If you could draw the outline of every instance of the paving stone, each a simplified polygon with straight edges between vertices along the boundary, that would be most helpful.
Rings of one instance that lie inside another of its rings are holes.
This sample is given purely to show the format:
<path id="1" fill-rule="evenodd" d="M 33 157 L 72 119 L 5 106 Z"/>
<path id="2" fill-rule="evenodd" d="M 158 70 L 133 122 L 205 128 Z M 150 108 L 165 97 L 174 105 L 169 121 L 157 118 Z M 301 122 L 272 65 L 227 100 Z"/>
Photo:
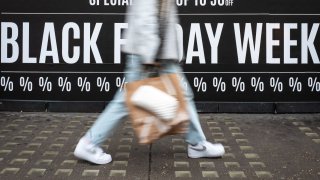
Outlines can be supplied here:
<path id="1" fill-rule="evenodd" d="M 243 151 L 252 151 L 255 149 L 251 146 L 240 146 L 240 149 Z"/>
<path id="2" fill-rule="evenodd" d="M 3 156 L 5 156 L 12 152 L 12 150 L 6 150 L 2 149 L 1 151 L 0 149 L 0 157 Z"/>
<path id="3" fill-rule="evenodd" d="M 115 157 L 118 158 L 124 158 L 129 159 L 130 155 L 130 153 L 124 152 L 119 152 L 115 154 Z"/>
<path id="4" fill-rule="evenodd" d="M 223 156 L 223 158 L 229 159 L 230 158 L 235 159 L 236 157 L 234 153 L 225 153 Z"/>
<path id="5" fill-rule="evenodd" d="M 48 138 L 49 137 L 43 136 L 38 136 L 34 138 L 33 141 L 46 141 Z"/>
<path id="6" fill-rule="evenodd" d="M 202 177 L 207 178 L 219 178 L 218 172 L 216 171 L 202 171 Z"/>
<path id="7" fill-rule="evenodd" d="M 184 145 L 173 145 L 172 147 L 173 151 L 178 152 L 182 151 L 185 152 L 186 150 L 186 146 Z"/>
<path id="8" fill-rule="evenodd" d="M 25 159 L 13 158 L 15 159 L 11 160 L 9 164 L 14 165 L 24 165 L 28 160 L 29 159 Z"/>
<path id="9" fill-rule="evenodd" d="M 305 132 L 312 132 L 312 129 L 308 127 L 299 127 L 300 131 Z"/>
<path id="10" fill-rule="evenodd" d="M 172 138 L 172 143 L 178 144 L 183 143 L 184 145 L 185 141 L 186 140 L 179 138 Z"/>
<path id="11" fill-rule="evenodd" d="M 199 162 L 200 167 L 203 168 L 214 168 L 215 167 L 214 162 Z"/>
<path id="12" fill-rule="evenodd" d="M 240 168 L 240 164 L 237 162 L 224 162 L 225 167 L 228 168 L 234 169 L 235 168 Z"/>
<path id="13" fill-rule="evenodd" d="M 3 175 L 10 174 L 17 174 L 20 169 L 21 168 L 4 168 L 0 173 L 1 174 L 5 174 Z"/>
<path id="14" fill-rule="evenodd" d="M 82 174 L 82 176 L 98 176 L 99 174 L 99 170 L 84 170 Z"/>
<path id="15" fill-rule="evenodd" d="M 212 136 L 217 137 L 224 137 L 224 133 L 212 133 Z"/>
<path id="16" fill-rule="evenodd" d="M 225 124 L 227 126 L 236 126 L 238 124 L 235 122 L 230 122 L 226 121 Z"/>
<path id="17" fill-rule="evenodd" d="M 58 169 L 55 173 L 54 175 L 57 176 L 70 176 L 71 175 L 73 170 L 71 169 Z"/>
<path id="18" fill-rule="evenodd" d="M 233 132 L 241 132 L 241 131 L 240 127 L 229 127 L 229 130 Z"/>
<path id="19" fill-rule="evenodd" d="M 38 160 L 35 164 L 37 165 L 44 166 L 48 166 L 52 164 L 53 160 L 51 159 L 42 159 Z"/>
<path id="20" fill-rule="evenodd" d="M 55 157 L 60 153 L 57 151 L 45 151 L 43 154 L 44 157 Z"/>
<path id="21" fill-rule="evenodd" d="M 228 142 L 228 140 L 226 139 L 215 138 L 214 141 L 214 142 L 218 143 L 227 144 Z"/>
<path id="22" fill-rule="evenodd" d="M 40 131 L 40 133 L 38 134 L 43 135 L 50 135 L 54 132 L 52 131 Z"/>
<path id="23" fill-rule="evenodd" d="M 5 127 L 10 128 L 16 128 L 20 125 L 16 124 L 9 124 Z"/>
<path id="24" fill-rule="evenodd" d="M 24 134 L 32 134 L 33 131 L 31 130 L 22 130 L 20 131 L 19 132 L 19 133 Z"/>
<path id="25" fill-rule="evenodd" d="M 54 140 L 60 142 L 65 142 L 69 140 L 69 138 L 67 137 L 59 137 Z"/>
<path id="26" fill-rule="evenodd" d="M 20 143 L 11 142 L 7 142 L 7 143 L 3 145 L 3 147 L 8 148 L 14 148 Z"/>
<path id="27" fill-rule="evenodd" d="M 32 176 L 43 176 L 46 170 L 47 169 L 37 168 L 33 168 L 29 170 L 27 174 L 27 175 Z"/>
<path id="28" fill-rule="evenodd" d="M 125 177 L 126 175 L 126 170 L 111 170 L 110 173 L 110 175 L 108 176 L 113 177 Z"/>
<path id="29" fill-rule="evenodd" d="M 127 167 L 128 165 L 128 161 L 113 161 L 112 164 L 112 166 L 118 166 Z"/>
<path id="30" fill-rule="evenodd" d="M 247 159 L 258 159 L 259 157 L 259 155 L 254 153 L 246 153 L 244 154 Z"/>
<path id="31" fill-rule="evenodd" d="M 28 150 L 24 150 L 22 151 L 17 155 L 22 156 L 31 156 L 36 152 L 34 151 Z"/>
<path id="32" fill-rule="evenodd" d="M 221 127 L 209 127 L 209 130 L 215 132 L 217 132 L 222 131 Z"/>
<path id="33" fill-rule="evenodd" d="M 192 176 L 190 171 L 175 171 L 175 177 L 178 178 L 191 178 Z"/>
<path id="34" fill-rule="evenodd" d="M 26 146 L 28 147 L 26 148 L 35 149 L 39 148 L 42 144 L 43 143 L 30 143 Z"/>
<path id="35" fill-rule="evenodd" d="M 207 124 L 209 127 L 212 126 L 218 126 L 220 124 L 218 122 L 210 121 L 208 121 Z"/>
<path id="36" fill-rule="evenodd" d="M 318 137 L 320 136 L 316 133 L 306 133 L 305 132 L 306 136 L 313 138 Z"/>
<path id="37" fill-rule="evenodd" d="M 174 158 L 176 159 L 183 158 L 187 158 L 187 154 L 185 153 L 174 153 Z"/>
<path id="38" fill-rule="evenodd" d="M 267 166 L 262 162 L 249 162 L 250 166 L 253 168 L 264 168 Z"/>
<path id="39" fill-rule="evenodd" d="M 132 143 L 133 142 L 133 138 L 121 138 L 120 141 L 120 143 Z"/>
<path id="40" fill-rule="evenodd" d="M 293 125 L 298 126 L 302 126 L 306 125 L 302 122 L 293 122 L 292 121 Z"/>
<path id="41" fill-rule="evenodd" d="M 230 133 L 233 135 L 231 136 L 238 137 L 241 136 L 239 137 L 245 136 L 244 133 Z"/>
<path id="42" fill-rule="evenodd" d="M 229 171 L 229 176 L 232 178 L 247 178 L 247 177 L 243 171 Z"/>
<path id="43" fill-rule="evenodd" d="M 76 165 L 78 161 L 76 160 L 64 160 L 61 164 L 61 166 L 75 166 Z"/>
<path id="44" fill-rule="evenodd" d="M 273 177 L 271 173 L 267 171 L 255 171 L 256 175 L 260 178 L 272 178 Z"/>
<path id="45" fill-rule="evenodd" d="M 174 167 L 177 168 L 181 167 L 185 168 L 189 168 L 189 162 L 181 161 L 175 161 L 174 163 Z"/>
<path id="46" fill-rule="evenodd" d="M 15 141 L 23 140 L 27 138 L 27 136 L 14 136 L 12 139 Z"/>
<path id="47" fill-rule="evenodd" d="M 236 142 L 239 144 L 245 144 L 249 143 L 248 139 L 236 139 Z"/>
<path id="48" fill-rule="evenodd" d="M 320 139 L 312 139 L 313 141 L 314 142 L 318 144 L 320 144 Z"/>

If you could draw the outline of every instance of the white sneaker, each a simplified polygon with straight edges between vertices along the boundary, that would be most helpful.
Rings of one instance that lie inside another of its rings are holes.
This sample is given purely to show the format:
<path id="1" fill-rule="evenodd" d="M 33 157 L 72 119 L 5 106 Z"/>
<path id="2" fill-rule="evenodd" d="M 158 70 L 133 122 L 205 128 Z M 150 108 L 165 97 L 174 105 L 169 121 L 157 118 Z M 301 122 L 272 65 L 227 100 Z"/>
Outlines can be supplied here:
<path id="1" fill-rule="evenodd" d="M 102 149 L 99 147 L 93 144 L 88 140 L 84 137 L 82 137 L 79 141 L 75 149 L 74 154 L 77 158 L 85 160 L 95 164 L 106 164 L 112 161 L 111 155 L 104 153 Z"/>
<path id="2" fill-rule="evenodd" d="M 194 146 L 189 144 L 188 147 L 188 157 L 193 158 L 210 157 L 220 157 L 224 155 L 225 151 L 225 150 L 222 144 L 219 143 L 213 144 L 207 141 L 203 141 Z"/>

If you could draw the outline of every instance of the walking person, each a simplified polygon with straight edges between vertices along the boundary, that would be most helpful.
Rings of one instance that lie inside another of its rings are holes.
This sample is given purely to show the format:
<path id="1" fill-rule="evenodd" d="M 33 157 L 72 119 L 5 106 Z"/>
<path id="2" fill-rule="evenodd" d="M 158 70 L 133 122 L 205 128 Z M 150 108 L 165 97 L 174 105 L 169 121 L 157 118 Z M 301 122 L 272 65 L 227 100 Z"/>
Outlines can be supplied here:
<path id="1" fill-rule="evenodd" d="M 178 62 L 179 58 L 178 43 L 176 28 L 178 22 L 176 5 L 174 0 L 135 0 L 129 8 L 126 17 L 129 26 L 125 33 L 127 42 L 122 51 L 128 54 L 126 58 L 125 77 L 128 82 L 140 80 L 143 78 L 144 65 L 148 64 L 154 64 L 156 59 L 161 65 L 161 73 L 175 73 L 180 76 L 184 77 L 182 69 Z M 128 116 L 128 111 L 125 102 L 125 91 L 118 91 L 114 97 L 92 126 L 79 141 L 73 154 L 77 157 L 95 164 L 106 164 L 112 161 L 112 157 L 101 149 L 100 145 L 112 134 L 112 132 L 120 122 Z M 193 93 L 191 88 L 188 83 L 188 87 L 184 89 L 187 109 L 190 117 L 189 129 L 184 138 L 188 144 L 188 157 L 192 158 L 211 157 L 221 157 L 225 152 L 223 145 L 218 143 L 211 143 L 207 141 L 200 124 L 199 119 L 193 99 Z"/>

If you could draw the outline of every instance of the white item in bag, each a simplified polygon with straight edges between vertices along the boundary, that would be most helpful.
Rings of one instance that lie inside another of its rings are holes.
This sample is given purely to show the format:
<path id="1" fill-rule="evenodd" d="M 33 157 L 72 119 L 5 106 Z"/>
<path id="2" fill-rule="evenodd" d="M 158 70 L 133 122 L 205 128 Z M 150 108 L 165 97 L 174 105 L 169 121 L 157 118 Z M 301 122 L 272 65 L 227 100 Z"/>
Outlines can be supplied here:
<path id="1" fill-rule="evenodd" d="M 130 99 L 134 105 L 135 105 L 148 111 L 153 113 L 158 117 L 163 120 L 167 121 L 171 120 L 176 116 L 176 112 L 178 108 L 179 103 L 177 99 L 174 97 L 164 92 L 159 89 L 152 86 L 147 85 L 143 85 L 138 88 L 133 94 Z"/>

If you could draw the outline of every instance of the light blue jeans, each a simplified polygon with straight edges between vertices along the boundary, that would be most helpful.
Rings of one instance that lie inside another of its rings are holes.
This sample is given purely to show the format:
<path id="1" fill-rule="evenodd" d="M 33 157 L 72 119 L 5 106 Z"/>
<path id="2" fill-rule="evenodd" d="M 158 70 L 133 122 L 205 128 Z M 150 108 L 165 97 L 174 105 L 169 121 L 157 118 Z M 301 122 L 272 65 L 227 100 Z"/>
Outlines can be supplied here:
<path id="1" fill-rule="evenodd" d="M 99 145 L 111 135 L 119 123 L 128 115 L 128 111 L 125 102 L 125 96 L 124 91 L 117 91 L 112 101 L 108 105 L 85 135 L 93 144 Z M 194 96 L 190 85 L 186 82 L 180 86 L 187 85 L 187 87 L 183 87 L 187 105 L 188 112 L 190 116 L 190 123 L 188 132 L 185 137 L 187 143 L 191 144 L 195 144 L 206 139 L 200 124 L 199 119 L 193 99 Z M 141 59 L 136 55 L 128 55 L 127 58 L 126 66 L 124 75 L 127 82 L 130 82 L 142 79 L 147 75 L 143 71 L 143 66 L 141 63 Z M 176 73 L 186 80 L 186 78 L 182 72 L 180 65 L 172 61 L 164 61 L 162 69 L 160 73 Z"/>

